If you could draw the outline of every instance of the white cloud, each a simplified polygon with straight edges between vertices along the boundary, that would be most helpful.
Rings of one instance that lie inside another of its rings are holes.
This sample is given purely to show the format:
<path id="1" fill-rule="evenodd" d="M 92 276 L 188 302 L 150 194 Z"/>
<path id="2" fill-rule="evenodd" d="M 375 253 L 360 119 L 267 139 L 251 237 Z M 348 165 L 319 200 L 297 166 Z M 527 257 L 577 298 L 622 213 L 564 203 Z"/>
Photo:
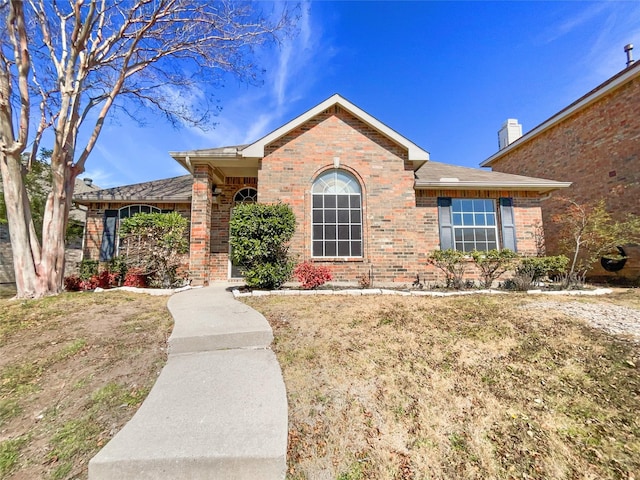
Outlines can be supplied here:
<path id="1" fill-rule="evenodd" d="M 216 118 L 216 127 L 208 131 L 190 128 L 190 134 L 200 146 L 195 148 L 204 148 L 253 142 L 268 133 L 286 120 L 285 116 L 289 113 L 288 106 L 294 101 L 305 96 L 317 77 L 313 73 L 322 69 L 322 64 L 330 54 L 331 49 L 319 47 L 321 34 L 318 27 L 314 27 L 310 1 L 305 1 L 300 4 L 297 35 L 284 38 L 280 45 L 262 52 L 262 60 L 266 71 L 263 87 L 259 88 L 239 86 L 236 95 L 229 95 L 223 99 L 223 110 Z"/>
<path id="2" fill-rule="evenodd" d="M 564 19 L 560 22 L 552 25 L 542 32 L 541 39 L 542 43 L 550 43 L 574 31 L 578 28 L 598 17 L 603 10 L 607 8 L 606 2 L 594 2 L 596 3 L 586 4 L 590 6 L 584 9 L 579 15 L 575 15 Z"/>

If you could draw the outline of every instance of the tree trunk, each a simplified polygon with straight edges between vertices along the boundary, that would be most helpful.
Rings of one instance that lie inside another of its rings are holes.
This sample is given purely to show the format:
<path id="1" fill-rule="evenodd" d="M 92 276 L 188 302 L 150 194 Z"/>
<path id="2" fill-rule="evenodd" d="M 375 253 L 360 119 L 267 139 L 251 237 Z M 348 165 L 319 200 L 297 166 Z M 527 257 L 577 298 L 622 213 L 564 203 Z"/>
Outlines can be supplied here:
<path id="1" fill-rule="evenodd" d="M 44 213 L 42 237 L 42 253 L 39 271 L 43 284 L 40 296 L 56 294 L 62 291 L 63 285 L 65 261 L 65 236 L 74 188 L 75 179 L 77 175 L 76 168 L 71 166 L 70 161 L 55 147 L 51 158 L 52 180 L 52 189 L 48 197 Z"/>
<path id="2" fill-rule="evenodd" d="M 23 180 L 20 153 L 10 155 L 5 154 L 0 157 L 0 168 L 2 176 L 10 238 L 13 251 L 13 259 L 17 292 L 19 298 L 37 297 L 40 290 L 36 266 L 39 260 L 40 248 L 32 220 L 28 197 Z"/>
<path id="3" fill-rule="evenodd" d="M 43 222 L 42 247 L 37 237 L 31 216 L 28 196 L 24 185 L 20 155 L 3 155 L 0 159 L 0 163 L 10 236 L 13 252 L 14 271 L 18 298 L 36 298 L 61 293 L 63 285 L 66 223 L 71 204 L 76 173 L 74 168 L 64 168 L 65 162 L 52 158 L 52 190 L 48 196 Z"/>

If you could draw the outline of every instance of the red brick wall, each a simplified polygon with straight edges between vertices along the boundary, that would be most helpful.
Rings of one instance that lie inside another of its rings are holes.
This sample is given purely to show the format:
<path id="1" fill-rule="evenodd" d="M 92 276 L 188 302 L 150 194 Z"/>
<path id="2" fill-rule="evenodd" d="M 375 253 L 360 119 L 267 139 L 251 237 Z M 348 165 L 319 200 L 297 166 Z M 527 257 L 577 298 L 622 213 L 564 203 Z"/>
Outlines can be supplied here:
<path id="1" fill-rule="evenodd" d="M 234 204 L 233 199 L 237 192 L 242 189 L 248 187 L 257 188 L 257 178 L 253 177 L 227 177 L 224 185 L 219 185 L 221 192 L 212 207 L 211 218 L 211 252 L 209 274 L 211 279 L 224 280 L 228 279 L 229 269 L 229 222 L 232 208 Z"/>
<path id="2" fill-rule="evenodd" d="M 564 196 L 583 203 L 605 199 L 608 210 L 618 219 L 629 212 L 640 214 L 640 77 L 635 79 L 559 123 L 492 163 L 492 170 L 557 180 L 574 182 L 571 188 L 553 194 L 553 196 Z M 557 241 L 559 233 L 551 221 L 553 215 L 562 213 L 553 198 L 543 203 L 543 213 L 549 253 L 558 252 Z M 620 273 L 635 279 L 640 275 L 640 248 L 630 248 L 630 253 L 634 255 Z M 597 268 L 593 274 L 605 274 L 604 270 Z"/>
<path id="3" fill-rule="evenodd" d="M 538 198 L 536 193 L 500 192 L 414 191 L 413 167 L 407 160 L 407 152 L 375 130 L 339 108 L 333 107 L 268 146 L 258 177 L 258 201 L 268 203 L 280 201 L 290 204 L 298 221 L 290 251 L 300 261 L 311 259 L 311 187 L 314 180 L 320 173 L 333 168 L 335 156 L 340 158 L 340 168 L 352 173 L 360 180 L 363 197 L 363 222 L 364 254 L 362 259 L 312 260 L 329 265 L 336 280 L 355 282 L 362 276 L 372 275 L 374 283 L 412 282 L 418 273 L 425 280 L 435 279 L 435 272 L 427 266 L 426 259 L 430 252 L 439 247 L 438 215 L 436 202 L 438 196 L 485 198 L 514 197 L 519 252 L 536 253 L 532 227 L 541 217 Z"/>
<path id="4" fill-rule="evenodd" d="M 212 200 L 213 172 L 210 165 L 193 165 L 193 177 L 191 213 L 190 252 L 189 264 L 190 276 L 194 285 L 209 285 L 209 271 L 211 242 Z"/>

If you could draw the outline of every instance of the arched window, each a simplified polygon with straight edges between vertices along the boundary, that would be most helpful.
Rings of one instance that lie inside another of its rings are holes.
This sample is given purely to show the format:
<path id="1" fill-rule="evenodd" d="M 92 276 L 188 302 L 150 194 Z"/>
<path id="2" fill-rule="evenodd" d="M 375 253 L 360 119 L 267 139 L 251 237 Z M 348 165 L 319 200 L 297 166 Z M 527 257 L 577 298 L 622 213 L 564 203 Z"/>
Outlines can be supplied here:
<path id="1" fill-rule="evenodd" d="M 100 247 L 99 259 L 101 262 L 111 260 L 119 248 L 120 241 L 118 232 L 121 220 L 132 216 L 139 213 L 163 213 L 160 209 L 154 206 L 137 204 L 124 206 L 117 210 L 113 209 L 105 210 L 103 227 L 102 240 Z"/>
<path id="2" fill-rule="evenodd" d="M 238 191 L 234 196 L 233 200 L 235 204 L 244 203 L 257 203 L 257 190 L 251 187 L 247 187 Z"/>
<path id="3" fill-rule="evenodd" d="M 360 185 L 354 176 L 342 170 L 331 170 L 319 176 L 314 182 L 312 188 L 312 257 L 362 257 L 362 213 L 361 190 Z"/>
<path id="4" fill-rule="evenodd" d="M 160 209 L 156 207 L 148 205 L 129 205 L 119 209 L 119 219 L 128 218 L 135 215 L 139 213 L 161 213 Z"/>

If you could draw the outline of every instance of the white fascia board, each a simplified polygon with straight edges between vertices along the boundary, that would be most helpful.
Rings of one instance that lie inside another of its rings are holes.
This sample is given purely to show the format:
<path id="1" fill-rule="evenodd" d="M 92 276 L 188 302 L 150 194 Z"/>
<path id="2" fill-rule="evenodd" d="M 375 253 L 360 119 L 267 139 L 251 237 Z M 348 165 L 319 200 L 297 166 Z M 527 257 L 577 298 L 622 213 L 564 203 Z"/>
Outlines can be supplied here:
<path id="1" fill-rule="evenodd" d="M 480 164 L 481 167 L 491 166 L 491 163 L 511 151 L 526 143 L 545 131 L 569 117 L 578 111 L 588 106 L 640 74 L 640 69 L 637 67 L 631 67 L 626 71 L 609 83 L 601 87 L 596 87 L 595 91 L 591 94 L 587 94 L 581 99 L 548 119 L 503 149 L 497 152 Z"/>
<path id="2" fill-rule="evenodd" d="M 478 190 L 522 190 L 547 191 L 570 187 L 573 182 L 555 182 L 533 183 L 524 184 L 522 183 L 495 183 L 466 181 L 445 182 L 436 181 L 432 182 L 422 182 L 414 184 L 416 189 L 432 190 L 436 189 L 465 190 L 473 189 Z"/>
<path id="3" fill-rule="evenodd" d="M 419 162 L 425 162 L 429 160 L 429 153 L 422 149 L 412 142 L 339 95 L 335 94 L 331 97 L 260 139 L 242 150 L 242 156 L 247 157 L 263 158 L 265 146 L 306 122 L 323 111 L 337 104 L 338 105 L 400 145 L 408 149 L 408 161 Z"/>

